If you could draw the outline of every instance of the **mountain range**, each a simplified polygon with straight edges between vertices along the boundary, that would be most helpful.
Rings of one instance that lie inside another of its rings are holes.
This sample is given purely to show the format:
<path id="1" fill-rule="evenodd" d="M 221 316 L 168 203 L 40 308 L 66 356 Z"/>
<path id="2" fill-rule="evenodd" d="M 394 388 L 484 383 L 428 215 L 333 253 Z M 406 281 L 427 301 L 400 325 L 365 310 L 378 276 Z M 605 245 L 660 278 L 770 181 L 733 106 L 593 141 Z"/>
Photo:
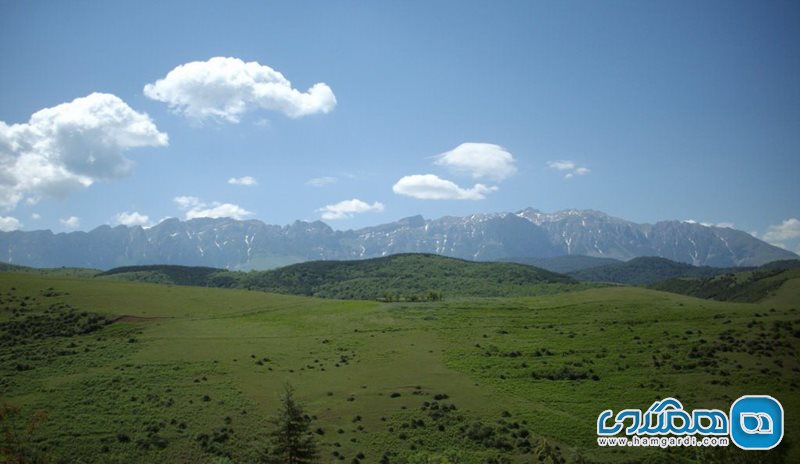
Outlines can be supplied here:
<path id="1" fill-rule="evenodd" d="M 642 256 L 657 256 L 698 266 L 758 266 L 772 261 L 799 258 L 796 254 L 769 244 L 739 230 L 679 221 L 664 221 L 653 224 L 639 224 L 592 210 L 565 210 L 550 214 L 528 208 L 514 213 L 473 214 L 468 216 L 431 219 L 415 216 L 386 224 L 354 230 L 337 231 L 320 221 L 309 222 L 297 221 L 287 226 L 269 225 L 257 220 L 236 220 L 228 218 L 201 218 L 184 221 L 172 218 L 148 228 L 104 225 L 87 232 L 53 233 L 49 230 L 0 232 L 0 261 L 36 267 L 82 267 L 108 269 L 120 266 L 151 264 L 174 264 L 239 269 L 266 269 L 293 263 L 314 260 L 363 259 L 402 253 L 430 253 L 477 261 L 514 260 L 533 257 L 543 258 L 578 255 L 626 260 Z"/>

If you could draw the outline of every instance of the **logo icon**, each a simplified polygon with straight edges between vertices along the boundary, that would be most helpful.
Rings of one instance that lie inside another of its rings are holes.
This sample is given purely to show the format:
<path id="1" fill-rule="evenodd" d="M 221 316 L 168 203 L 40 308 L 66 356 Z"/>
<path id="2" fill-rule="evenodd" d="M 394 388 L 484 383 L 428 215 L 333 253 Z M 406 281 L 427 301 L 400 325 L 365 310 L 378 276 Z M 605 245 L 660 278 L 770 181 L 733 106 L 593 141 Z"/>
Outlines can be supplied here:
<path id="1" fill-rule="evenodd" d="M 733 443 L 743 450 L 768 450 L 773 448 L 781 442 L 784 433 L 783 428 L 784 411 L 779 401 L 769 395 L 746 395 L 737 399 L 732 405 L 730 411 L 730 432 Z"/>

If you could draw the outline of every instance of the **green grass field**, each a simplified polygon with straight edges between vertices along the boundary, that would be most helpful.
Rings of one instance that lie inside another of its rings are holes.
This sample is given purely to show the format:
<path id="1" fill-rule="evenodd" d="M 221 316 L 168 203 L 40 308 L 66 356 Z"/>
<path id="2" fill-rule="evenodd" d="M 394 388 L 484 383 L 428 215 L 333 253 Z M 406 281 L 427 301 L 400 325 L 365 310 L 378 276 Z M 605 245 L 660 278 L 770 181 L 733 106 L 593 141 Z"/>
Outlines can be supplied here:
<path id="1" fill-rule="evenodd" d="M 448 299 L 433 303 L 389 303 L 331 300 L 239 290 L 173 286 L 29 273 L 0 273 L 0 321 L 4 330 L 0 351 L 0 403 L 22 407 L 15 421 L 18 428 L 39 409 L 48 414 L 31 441 L 51 462 L 256 462 L 285 382 L 291 382 L 313 423 L 323 462 L 498 462 L 533 463 L 544 438 L 569 462 L 698 462 L 697 450 L 603 449 L 595 444 L 596 417 L 603 409 L 646 408 L 654 400 L 674 395 L 689 409 L 714 407 L 727 410 L 732 400 L 743 394 L 769 394 L 781 400 L 786 414 L 785 442 L 775 451 L 744 454 L 752 463 L 767 458 L 800 463 L 800 364 L 796 353 L 800 342 L 800 279 L 790 279 L 760 303 L 725 303 L 632 287 L 605 287 L 537 297 Z"/>

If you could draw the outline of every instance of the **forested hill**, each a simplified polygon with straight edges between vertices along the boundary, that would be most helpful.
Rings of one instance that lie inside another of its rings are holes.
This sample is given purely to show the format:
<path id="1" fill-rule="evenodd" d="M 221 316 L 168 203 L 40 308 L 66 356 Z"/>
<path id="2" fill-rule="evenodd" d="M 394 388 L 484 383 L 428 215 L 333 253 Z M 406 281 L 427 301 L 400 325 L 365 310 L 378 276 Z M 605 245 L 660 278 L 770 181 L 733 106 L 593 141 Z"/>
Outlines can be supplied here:
<path id="1" fill-rule="evenodd" d="M 475 262 L 429 254 L 399 254 L 375 259 L 347 261 L 316 261 L 296 264 L 273 270 L 257 272 L 233 272 L 215 268 L 162 265 L 158 266 L 137 266 L 117 268 L 97 275 L 101 277 L 169 284 L 252 289 L 272 292 L 332 298 L 358 299 L 417 300 L 437 299 L 442 297 L 465 296 L 483 297 L 533 295 L 582 288 L 588 284 L 580 284 L 570 277 L 530 266 L 514 263 Z"/>
<path id="2" fill-rule="evenodd" d="M 707 266 L 696 266 L 659 257 L 639 257 L 626 262 L 618 262 L 567 273 L 578 281 L 608 282 L 632 285 L 647 285 L 668 279 L 682 277 L 704 277 L 753 269 L 751 268 L 719 268 Z"/>
<path id="3" fill-rule="evenodd" d="M 702 298 L 723 301 L 746 302 L 750 303 L 760 301 L 775 294 L 782 286 L 788 285 L 790 280 L 795 287 L 800 283 L 800 268 L 791 265 L 791 261 L 786 261 L 791 266 L 785 267 L 763 267 L 756 270 L 739 272 L 699 278 L 676 278 L 667 280 L 651 285 L 650 288 Z"/>

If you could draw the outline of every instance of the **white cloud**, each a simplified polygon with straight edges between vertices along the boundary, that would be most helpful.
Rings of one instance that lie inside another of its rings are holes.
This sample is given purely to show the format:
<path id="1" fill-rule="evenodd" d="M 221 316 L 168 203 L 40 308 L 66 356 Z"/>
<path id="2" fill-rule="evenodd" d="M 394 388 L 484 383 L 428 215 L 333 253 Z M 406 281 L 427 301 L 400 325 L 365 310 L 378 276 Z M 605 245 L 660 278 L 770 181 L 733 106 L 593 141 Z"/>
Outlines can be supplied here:
<path id="1" fill-rule="evenodd" d="M 198 218 L 221 218 L 225 217 L 240 220 L 245 219 L 253 215 L 254 213 L 234 204 L 229 203 L 213 202 L 209 204 L 201 201 L 199 198 L 191 196 L 180 196 L 173 199 L 180 209 L 185 210 L 185 219 L 188 220 Z"/>
<path id="2" fill-rule="evenodd" d="M 117 214 L 115 218 L 115 223 L 119 225 L 132 226 L 145 226 L 149 225 L 150 221 L 148 216 L 137 212 L 122 212 Z"/>
<path id="3" fill-rule="evenodd" d="M 551 169 L 562 170 L 560 171 L 567 170 L 573 170 L 576 168 L 576 164 L 574 162 L 566 160 L 561 160 L 557 161 L 548 161 L 547 164 Z"/>
<path id="4" fill-rule="evenodd" d="M 377 202 L 370 204 L 358 199 L 350 199 L 334 204 L 325 206 L 317 210 L 321 213 L 321 218 L 325 220 L 334 220 L 350 218 L 357 214 L 372 212 L 380 212 L 384 210 L 384 204 Z"/>
<path id="5" fill-rule="evenodd" d="M 186 219 L 203 218 L 231 218 L 241 220 L 253 215 L 253 213 L 237 205 L 229 203 L 224 203 L 214 202 L 207 207 L 191 209 L 186 212 Z"/>
<path id="6" fill-rule="evenodd" d="M 33 220 L 37 220 L 41 219 L 41 215 L 37 213 L 33 213 L 32 212 L 31 217 Z"/>
<path id="7" fill-rule="evenodd" d="M 329 176 L 325 176 L 323 177 L 319 177 L 310 179 L 306 181 L 306 185 L 317 187 L 323 187 L 337 182 L 339 180 L 335 177 Z"/>
<path id="8" fill-rule="evenodd" d="M 796 218 L 791 218 L 783 221 L 781 224 L 769 226 L 767 231 L 762 238 L 766 241 L 775 244 L 786 241 L 800 238 L 800 220 Z"/>
<path id="9" fill-rule="evenodd" d="M 257 62 L 245 62 L 237 58 L 227 57 L 215 57 L 205 61 L 197 61 L 179 65 L 168 73 L 164 78 L 144 87 L 144 94 L 149 98 L 167 103 L 175 111 L 195 120 L 216 119 L 238 123 L 243 113 L 255 109 L 261 109 L 281 112 L 292 118 L 318 113 L 328 113 L 336 106 L 336 98 L 330 87 L 324 83 L 316 83 L 304 93 L 293 88 L 290 82 L 279 72 Z"/>
<path id="10" fill-rule="evenodd" d="M 160 132 L 149 117 L 132 109 L 122 100 L 111 94 L 93 93 L 93 94 L 34 113 L 27 123 L 9 125 L 0 120 L 0 208 L 12 209 L 26 196 L 29 203 L 34 203 L 42 196 L 63 196 L 74 190 L 88 187 L 97 181 L 122 177 L 132 173 L 133 163 L 123 155 L 128 149 L 146 146 L 164 146 L 168 144 L 168 135 Z"/>
<path id="11" fill-rule="evenodd" d="M 463 143 L 452 150 L 436 156 L 435 164 L 446 167 L 458 173 L 467 173 L 476 179 L 487 178 L 500 181 L 516 173 L 515 161 L 512 154 L 499 145 L 484 143 Z"/>
<path id="12" fill-rule="evenodd" d="M 250 176 L 243 176 L 245 177 L 235 178 L 235 177 L 228 179 L 228 184 L 234 185 L 247 186 L 254 186 L 258 184 L 256 179 Z"/>
<path id="13" fill-rule="evenodd" d="M 68 229 L 76 229 L 80 227 L 80 220 L 78 217 L 74 216 L 69 216 L 71 217 L 60 219 L 60 223 Z"/>
<path id="14" fill-rule="evenodd" d="M 477 200 L 484 199 L 485 195 L 493 191 L 497 190 L 497 187 L 492 187 L 481 184 L 475 184 L 472 188 L 466 189 L 460 187 L 455 183 L 432 174 L 426 174 L 424 175 L 416 175 L 404 176 L 394 184 L 393 191 L 397 194 L 408 196 L 419 199 L 430 199 L 439 200 L 444 199 Z"/>
<path id="15" fill-rule="evenodd" d="M 592 171 L 590 169 L 582 166 L 578 166 L 574 161 L 568 160 L 558 160 L 554 161 L 549 161 L 546 163 L 549 168 L 559 171 L 566 171 L 564 178 L 569 180 L 575 176 L 582 176 L 590 173 Z"/>
<path id="16" fill-rule="evenodd" d="M 0 231 L 5 232 L 13 231 L 20 229 L 23 225 L 19 220 L 13 217 L 9 216 L 0 216 Z"/>
<path id="17" fill-rule="evenodd" d="M 179 196 L 172 199 L 177 204 L 179 208 L 184 209 L 189 209 L 200 205 L 201 203 L 199 198 L 191 196 Z"/>
<path id="18" fill-rule="evenodd" d="M 735 228 L 735 224 L 731 222 L 709 223 L 711 222 L 699 222 L 695 220 L 691 219 L 687 219 L 682 221 L 683 223 L 692 224 L 697 224 L 706 227 L 732 228 Z"/>

